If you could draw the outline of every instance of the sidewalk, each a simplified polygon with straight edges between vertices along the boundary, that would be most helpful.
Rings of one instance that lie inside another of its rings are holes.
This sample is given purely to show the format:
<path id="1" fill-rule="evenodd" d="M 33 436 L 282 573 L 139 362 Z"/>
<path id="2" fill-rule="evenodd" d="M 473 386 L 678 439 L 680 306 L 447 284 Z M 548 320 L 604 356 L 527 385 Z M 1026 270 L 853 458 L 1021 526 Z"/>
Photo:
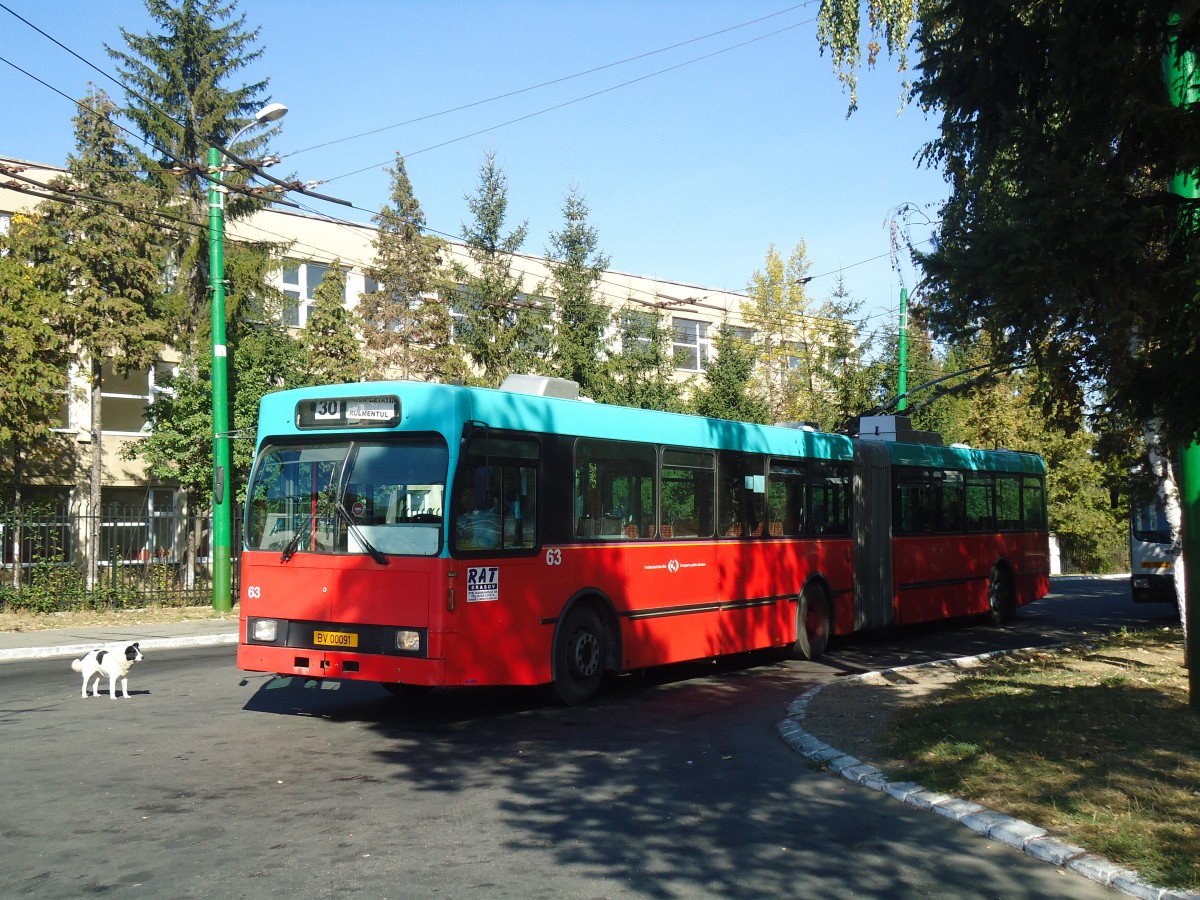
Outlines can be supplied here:
<path id="1" fill-rule="evenodd" d="M 239 623 L 235 616 L 224 619 L 207 619 L 140 625 L 82 627 L 15 632 L 0 632 L 0 662 L 31 659 L 81 656 L 88 651 L 112 642 L 138 642 L 142 651 L 169 648 L 182 648 L 237 644 Z"/>

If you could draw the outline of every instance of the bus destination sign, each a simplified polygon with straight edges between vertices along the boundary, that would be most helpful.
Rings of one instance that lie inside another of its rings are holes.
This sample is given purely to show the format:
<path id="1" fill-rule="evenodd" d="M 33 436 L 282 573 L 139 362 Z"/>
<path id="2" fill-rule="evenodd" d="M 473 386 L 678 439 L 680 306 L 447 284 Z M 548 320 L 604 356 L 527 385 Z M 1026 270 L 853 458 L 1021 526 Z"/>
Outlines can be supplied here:
<path id="1" fill-rule="evenodd" d="M 297 427 L 306 429 L 321 428 L 356 428 L 393 427 L 400 422 L 400 400 L 396 395 L 385 396 L 340 398 L 325 398 L 313 400 L 303 400 L 297 403 L 296 414 Z"/>

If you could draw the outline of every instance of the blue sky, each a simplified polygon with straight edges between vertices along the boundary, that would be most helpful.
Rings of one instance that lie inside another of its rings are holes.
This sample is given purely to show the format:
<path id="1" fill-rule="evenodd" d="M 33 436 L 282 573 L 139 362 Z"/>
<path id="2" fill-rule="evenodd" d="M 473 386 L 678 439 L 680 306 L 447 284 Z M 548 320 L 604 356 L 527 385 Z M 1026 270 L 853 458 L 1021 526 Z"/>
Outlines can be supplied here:
<path id="1" fill-rule="evenodd" d="M 790 8 L 787 0 L 636 2 L 517 0 L 510 2 L 402 2 L 398 0 L 240 0 L 249 26 L 260 26 L 264 56 L 246 75 L 247 80 L 270 77 L 270 98 L 291 108 L 273 150 L 285 158 L 274 174 L 327 182 L 316 189 L 374 211 L 387 198 L 388 180 L 382 169 L 399 149 L 432 229 L 459 237 L 486 152 L 493 151 L 509 179 L 509 229 L 528 219 L 527 253 L 544 253 L 550 232 L 560 227 L 563 198 L 573 184 L 584 194 L 612 269 L 708 287 L 742 291 L 773 243 L 785 257 L 799 240 L 807 243 L 814 303 L 828 295 L 837 271 L 879 324 L 898 306 L 900 287 L 915 284 L 912 265 L 891 266 L 886 219 L 899 204 L 914 203 L 934 219 L 947 190 L 940 173 L 918 167 L 915 155 L 936 130 L 917 107 L 900 108 L 901 79 L 888 62 L 861 77 L 858 112 L 846 119 L 847 97 L 815 40 L 815 2 L 740 28 L 734 27 Z M 0 112 L 5 123 L 0 154 L 61 164 L 72 147 L 73 103 L 0 61 Z M 111 75 L 103 44 L 124 48 L 119 27 L 141 34 L 153 29 L 141 0 L 2 2 Z M 116 86 L 0 8 L 0 55 L 72 97 L 83 96 L 90 79 L 116 96 Z M 390 126 L 603 66 L 607 69 L 399 127 Z M 364 222 L 370 213 L 314 202 L 319 211 Z M 614 63 L 730 28 L 721 34 L 620 65 Z M 924 241 L 931 229 L 914 222 L 913 238 Z"/>

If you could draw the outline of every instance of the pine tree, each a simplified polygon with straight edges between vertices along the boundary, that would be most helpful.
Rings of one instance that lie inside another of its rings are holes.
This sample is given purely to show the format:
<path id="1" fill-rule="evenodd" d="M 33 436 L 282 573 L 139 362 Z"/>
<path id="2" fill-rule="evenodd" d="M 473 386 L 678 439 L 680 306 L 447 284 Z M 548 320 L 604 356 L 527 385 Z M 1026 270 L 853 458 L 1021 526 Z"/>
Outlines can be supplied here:
<path id="1" fill-rule="evenodd" d="M 853 298 L 846 287 L 844 276 L 839 274 L 829 298 L 816 310 L 822 322 L 817 326 L 812 348 L 818 386 L 813 399 L 814 419 L 824 431 L 840 431 L 851 418 L 862 414 L 876 405 L 880 399 L 881 362 L 871 360 L 872 340 L 865 335 L 864 322 L 854 320 L 862 308 L 862 302 Z"/>
<path id="2" fill-rule="evenodd" d="M 489 153 L 481 169 L 476 195 L 465 197 L 474 218 L 471 225 L 463 227 L 463 238 L 474 267 L 473 272 L 457 262 L 453 268 L 457 286 L 454 302 L 463 315 L 457 324 L 456 338 L 480 372 L 483 383 L 496 387 L 510 371 L 535 371 L 542 366 L 541 358 L 547 349 L 548 311 L 523 294 L 523 276 L 514 273 L 513 256 L 523 244 L 527 233 L 527 222 L 507 234 L 503 234 L 508 202 L 508 184 L 505 172 L 497 167 L 494 154 Z"/>
<path id="3" fill-rule="evenodd" d="M 267 101 L 267 80 L 239 84 L 240 72 L 260 58 L 264 50 L 255 47 L 260 29 L 246 30 L 246 16 L 237 14 L 237 3 L 218 0 L 145 0 L 147 10 L 161 31 L 139 35 L 120 29 L 128 51 L 105 48 L 117 65 L 121 80 L 132 88 L 124 112 L 151 147 L 150 153 L 131 147 L 131 152 L 163 195 L 162 203 L 200 226 L 207 221 L 208 181 L 202 175 L 209 146 L 223 147 Z M 192 335 L 198 323 L 207 319 L 208 289 L 207 230 L 202 227 L 181 236 L 172 247 L 173 267 L 177 272 L 171 297 L 180 332 Z M 244 195 L 231 192 L 224 212 L 227 221 L 249 214 L 263 204 Z M 243 159 L 253 154 L 277 132 L 278 126 L 243 137 L 236 150 Z M 239 285 L 230 276 L 230 298 L 254 289 L 254 285 Z M 225 174 L 224 181 L 235 185 L 245 182 L 245 172 L 233 171 Z M 222 86 L 233 81 L 237 87 Z"/>
<path id="4" fill-rule="evenodd" d="M 309 375 L 319 383 L 336 383 L 357 381 L 364 377 L 366 366 L 358 336 L 357 316 L 345 306 L 346 277 L 340 266 L 340 260 L 335 260 L 314 293 L 314 302 L 300 339 L 308 354 Z"/>
<path id="5" fill-rule="evenodd" d="M 452 324 L 446 301 L 434 293 L 445 289 L 440 271 L 446 241 L 424 233 L 426 220 L 407 174 L 403 157 L 397 154 L 394 168 L 388 170 L 392 184 L 390 204 L 383 206 L 373 219 L 379 229 L 373 243 L 375 252 L 374 263 L 366 272 L 378 285 L 378 289 L 361 295 L 357 309 L 362 322 L 364 347 L 373 376 L 444 382 L 464 375 L 464 362 L 451 344 Z"/>
<path id="6" fill-rule="evenodd" d="M 740 337 L 728 323 L 723 323 L 718 329 L 715 343 L 716 357 L 704 371 L 704 384 L 694 390 L 690 404 L 695 414 L 734 421 L 765 423 L 770 419 L 765 401 L 750 392 L 749 387 L 755 363 L 754 349 L 751 343 Z"/>
<path id="7" fill-rule="evenodd" d="M 617 348 L 610 352 L 607 377 L 602 390 L 592 398 L 600 402 L 662 411 L 681 412 L 685 409 L 681 384 L 674 379 L 674 365 L 669 332 L 662 313 L 656 309 L 637 308 L 630 302 L 617 316 Z"/>
<path id="8" fill-rule="evenodd" d="M 604 374 L 606 357 L 605 338 L 611 317 L 607 305 L 598 297 L 597 288 L 609 263 L 609 258 L 598 250 L 598 232 L 587 221 L 589 211 L 585 198 L 573 187 L 563 203 L 563 229 L 550 235 L 551 244 L 546 253 L 551 275 L 550 291 L 554 297 L 557 314 L 553 328 L 551 370 L 553 375 L 578 382 L 584 394 L 590 396 L 600 389 Z"/>

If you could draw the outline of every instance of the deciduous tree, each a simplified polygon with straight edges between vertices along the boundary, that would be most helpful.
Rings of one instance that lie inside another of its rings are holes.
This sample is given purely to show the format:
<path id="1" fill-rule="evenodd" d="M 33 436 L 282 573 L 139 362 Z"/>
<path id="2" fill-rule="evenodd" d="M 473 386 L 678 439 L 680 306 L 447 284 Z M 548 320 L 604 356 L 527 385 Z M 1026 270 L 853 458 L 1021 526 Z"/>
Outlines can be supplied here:
<path id="1" fill-rule="evenodd" d="M 772 420 L 807 419 L 809 402 L 816 387 L 807 334 L 808 302 L 806 288 L 809 265 L 805 243 L 800 241 L 785 262 L 772 243 L 769 247 L 764 268 L 753 272 L 747 290 L 750 299 L 741 304 L 742 320 L 753 330 L 758 359 L 754 377 L 754 387 L 764 398 Z"/>
<path id="2" fill-rule="evenodd" d="M 7 232 L 0 235 L 0 346 L 5 347 L 4 364 L 0 368 L 0 444 L 12 476 L 6 498 L 12 506 L 15 521 L 19 521 L 24 503 L 23 491 L 26 466 L 50 461 L 64 450 L 63 442 L 53 429 L 62 422 L 60 412 L 67 397 L 67 370 L 72 357 L 70 347 L 59 326 L 66 300 L 65 287 L 58 270 L 47 259 L 48 236 L 41 215 L 35 213 L 18 213 L 11 218 Z M 21 528 L 11 528 L 11 558 L 21 560 Z M 11 569 L 13 590 L 20 588 L 20 566 Z"/>
<path id="3" fill-rule="evenodd" d="M 68 158 L 67 174 L 53 184 L 62 192 L 79 192 L 80 200 L 45 201 L 39 208 L 55 238 L 47 250 L 68 297 L 59 321 L 65 337 L 86 361 L 91 400 L 92 463 L 89 492 L 93 529 L 89 578 L 93 580 L 102 473 L 101 410 L 102 374 L 106 365 L 119 376 L 150 367 L 164 345 L 165 328 L 161 305 L 163 258 L 159 241 L 160 229 L 153 217 L 157 202 L 153 192 L 137 175 L 113 121 L 117 109 L 102 91 L 94 91 L 85 98 L 74 121 L 76 149 Z"/>

